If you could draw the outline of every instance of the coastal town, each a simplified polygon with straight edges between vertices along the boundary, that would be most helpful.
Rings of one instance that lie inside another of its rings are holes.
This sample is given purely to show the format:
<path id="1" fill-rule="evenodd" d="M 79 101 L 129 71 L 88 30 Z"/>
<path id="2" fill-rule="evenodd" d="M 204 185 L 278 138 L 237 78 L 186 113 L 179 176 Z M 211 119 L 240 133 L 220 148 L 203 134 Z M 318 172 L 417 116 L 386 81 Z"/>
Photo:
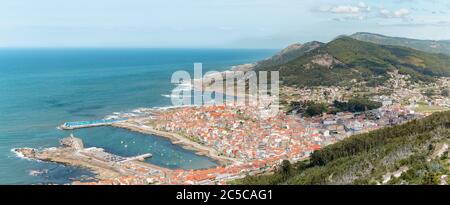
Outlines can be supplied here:
<path id="1" fill-rule="evenodd" d="M 448 93 L 450 82 L 449 78 L 441 78 L 433 83 L 417 83 L 409 81 L 408 76 L 392 73 L 390 79 L 382 85 L 374 87 L 363 86 L 341 87 L 320 87 L 298 88 L 283 86 L 281 100 L 288 104 L 293 101 L 315 101 L 329 104 L 336 100 L 345 101 L 357 95 L 370 96 L 371 100 L 381 103 L 381 107 L 363 112 L 349 112 L 325 113 L 315 116 L 304 116 L 294 113 L 289 113 L 282 109 L 276 116 L 261 118 L 260 113 L 264 107 L 250 106 L 241 106 L 231 103 L 221 105 L 193 106 L 165 109 L 138 109 L 131 113 L 126 113 L 107 119 L 120 119 L 107 124 L 103 120 L 101 126 L 114 126 L 148 134 L 152 134 L 169 138 L 174 143 L 195 151 L 199 154 L 208 156 L 218 161 L 219 166 L 213 168 L 198 170 L 172 170 L 153 165 L 134 159 L 129 159 L 107 153 L 99 148 L 85 148 L 81 145 L 69 146 L 64 142 L 65 147 L 70 147 L 69 152 L 56 148 L 40 151 L 23 149 L 18 151 L 31 158 L 45 159 L 51 161 L 86 167 L 95 170 L 98 180 L 91 182 L 74 182 L 74 184 L 226 184 L 234 180 L 247 176 L 272 172 L 284 159 L 293 162 L 307 159 L 312 152 L 356 134 L 367 132 L 385 127 L 401 124 L 415 119 L 419 119 L 437 111 L 450 109 L 450 99 Z"/>

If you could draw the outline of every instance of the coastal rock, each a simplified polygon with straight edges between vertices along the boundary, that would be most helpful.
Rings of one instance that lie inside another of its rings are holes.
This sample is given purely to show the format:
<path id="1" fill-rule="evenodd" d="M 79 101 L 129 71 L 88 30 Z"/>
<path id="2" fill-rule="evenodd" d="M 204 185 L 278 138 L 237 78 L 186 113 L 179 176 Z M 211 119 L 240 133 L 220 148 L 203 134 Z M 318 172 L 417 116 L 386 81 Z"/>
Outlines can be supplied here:
<path id="1" fill-rule="evenodd" d="M 334 65 L 343 64 L 333 56 L 327 53 L 328 54 L 322 54 L 314 56 L 312 60 L 311 59 L 311 63 L 324 67 L 331 69 L 332 69 Z M 311 64 L 307 64 L 306 66 L 308 70 L 309 69 L 312 67 Z"/>
<path id="2" fill-rule="evenodd" d="M 36 150 L 31 148 L 16 148 L 18 149 L 13 150 L 17 153 L 22 156 L 26 158 L 35 158 L 36 156 Z"/>
<path id="3" fill-rule="evenodd" d="M 84 148 L 84 146 L 82 140 L 78 138 L 75 138 L 72 134 L 68 137 L 64 138 L 60 140 L 60 144 L 65 147 L 72 148 L 78 150 L 80 150 Z"/>

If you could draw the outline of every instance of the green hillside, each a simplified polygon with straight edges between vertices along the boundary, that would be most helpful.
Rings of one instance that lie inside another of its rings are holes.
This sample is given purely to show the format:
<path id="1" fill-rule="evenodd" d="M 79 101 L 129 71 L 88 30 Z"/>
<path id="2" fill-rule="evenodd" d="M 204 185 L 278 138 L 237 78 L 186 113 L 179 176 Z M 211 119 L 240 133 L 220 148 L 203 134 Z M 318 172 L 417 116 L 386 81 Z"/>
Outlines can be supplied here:
<path id="1" fill-rule="evenodd" d="M 447 183 L 448 179 L 441 180 L 441 177 L 449 174 L 449 163 L 448 146 L 450 142 L 450 112 L 434 113 L 428 117 L 405 124 L 379 130 L 364 134 L 356 135 L 312 153 L 309 161 L 298 162 L 292 165 L 287 161 L 283 162 L 276 172 L 268 175 L 248 177 L 242 180 L 237 181 L 238 184 L 436 184 Z"/>
<path id="2" fill-rule="evenodd" d="M 282 50 L 270 58 L 258 62 L 256 66 L 259 69 L 261 69 L 269 67 L 278 66 L 289 62 L 301 56 L 306 53 L 319 47 L 324 45 L 323 43 L 315 41 L 311 42 L 310 42 L 303 44 L 298 44 L 300 43 L 293 44 Z"/>
<path id="3" fill-rule="evenodd" d="M 442 54 L 432 54 L 404 47 L 380 45 L 356 40 L 349 37 L 339 37 L 339 38 L 303 54 L 297 58 L 286 63 L 280 65 L 264 67 L 257 67 L 256 70 L 276 70 L 280 71 L 280 77 L 283 83 L 287 85 L 304 86 L 331 85 L 337 85 L 348 84 L 351 80 L 382 83 L 386 78 L 388 71 L 399 70 L 399 73 L 410 74 L 414 80 L 431 81 L 436 76 L 450 76 L 450 57 Z"/>
<path id="4" fill-rule="evenodd" d="M 377 44 L 388 45 L 400 46 L 412 48 L 414 49 L 432 53 L 437 53 L 450 54 L 450 41 L 446 40 L 442 41 L 428 40 L 420 40 L 407 38 L 395 37 L 391 37 L 378 34 L 369 33 L 363 32 L 359 32 L 361 33 L 356 33 L 350 36 L 351 37 L 358 40 L 375 43 Z"/>

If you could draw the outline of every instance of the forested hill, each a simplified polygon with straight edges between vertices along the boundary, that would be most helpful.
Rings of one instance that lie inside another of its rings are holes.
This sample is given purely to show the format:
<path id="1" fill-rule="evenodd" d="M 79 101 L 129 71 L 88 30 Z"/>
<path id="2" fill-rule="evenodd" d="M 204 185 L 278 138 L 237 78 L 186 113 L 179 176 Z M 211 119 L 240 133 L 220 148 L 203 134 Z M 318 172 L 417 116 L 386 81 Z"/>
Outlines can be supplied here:
<path id="1" fill-rule="evenodd" d="M 256 64 L 256 68 L 259 69 L 270 68 L 270 67 L 282 65 L 291 61 L 305 54 L 306 53 L 324 45 L 324 43 L 313 41 L 314 42 L 309 42 L 304 44 L 296 43 L 291 45 L 277 53 L 273 56 L 270 58 L 260 61 Z"/>
<path id="2" fill-rule="evenodd" d="M 438 54 L 428 53 L 404 47 L 381 45 L 361 41 L 348 37 L 338 37 L 338 38 L 326 44 L 320 44 L 314 49 L 301 52 L 299 57 L 280 64 L 268 64 L 264 66 L 257 66 L 255 70 L 271 70 L 280 71 L 280 78 L 284 84 L 297 86 L 340 85 L 346 84 L 352 81 L 358 81 L 382 83 L 386 78 L 389 71 L 397 70 L 403 74 L 410 74 L 413 80 L 420 81 L 432 81 L 435 76 L 450 76 L 450 57 L 443 54 Z"/>
<path id="3" fill-rule="evenodd" d="M 444 184 L 449 182 L 444 176 L 449 174 L 449 164 L 448 147 L 450 139 L 450 112 L 441 112 L 422 119 L 409 122 L 409 123 L 379 130 L 364 134 L 356 135 L 312 153 L 309 161 L 299 162 L 291 165 L 288 161 L 284 161 L 274 174 L 248 177 L 236 183 L 243 184 Z"/>
<path id="4" fill-rule="evenodd" d="M 397 37 L 393 37 L 377 34 L 364 32 L 360 32 L 354 34 L 349 37 L 359 40 L 384 45 L 390 45 L 407 47 L 427 52 L 434 53 L 441 53 L 450 55 L 450 41 L 446 40 L 437 41 L 435 40 L 422 40 L 407 38 Z"/>

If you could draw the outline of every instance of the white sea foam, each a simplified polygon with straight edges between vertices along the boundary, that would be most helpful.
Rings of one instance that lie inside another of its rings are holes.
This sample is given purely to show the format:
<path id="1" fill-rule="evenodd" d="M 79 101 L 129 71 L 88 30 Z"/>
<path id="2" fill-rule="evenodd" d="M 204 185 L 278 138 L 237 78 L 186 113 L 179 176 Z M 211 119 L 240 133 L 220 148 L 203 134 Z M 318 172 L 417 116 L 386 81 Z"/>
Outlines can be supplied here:
<path id="1" fill-rule="evenodd" d="M 44 169 L 42 170 L 30 170 L 29 173 L 30 176 L 36 176 L 48 173 L 48 169 Z"/>
<path id="2" fill-rule="evenodd" d="M 191 82 L 185 82 L 177 84 L 176 85 L 177 87 L 172 90 L 172 92 L 177 91 L 191 91 L 195 89 L 193 85 L 195 81 L 203 80 L 206 78 L 211 77 L 215 75 L 217 75 L 217 73 L 215 74 L 205 75 L 205 76 L 199 79 L 194 79 L 193 78 Z M 139 108 L 132 111 L 132 112 L 136 112 L 138 113 L 143 110 L 145 111 L 158 110 L 166 110 L 178 108 L 193 107 L 197 107 L 198 105 L 191 104 L 193 105 L 189 105 L 163 106 L 157 106 L 149 108 Z M 178 98 L 182 97 L 182 95 L 170 94 L 161 94 L 162 97 L 169 98 Z M 251 64 L 246 64 L 242 65 L 232 66 L 231 69 L 234 69 L 247 66 Z M 219 72 L 219 74 L 223 74 L 226 72 L 231 72 L 230 69 L 225 71 Z M 113 115 L 123 115 L 124 113 L 115 112 Z M 208 103 L 212 103 L 214 101 L 212 101 Z"/>
<path id="3" fill-rule="evenodd" d="M 158 110 L 165 110 L 177 108 L 191 107 L 195 107 L 197 105 L 178 105 L 176 106 L 167 106 L 157 107 L 153 107 L 153 109 Z"/>
<path id="4" fill-rule="evenodd" d="M 23 154 L 17 151 L 18 148 L 14 148 L 9 151 L 13 152 L 17 157 L 22 158 L 26 158 Z"/>
<path id="5" fill-rule="evenodd" d="M 183 96 L 181 95 L 167 94 L 163 94 L 160 96 L 168 98 L 180 98 Z"/>
<path id="6" fill-rule="evenodd" d="M 193 89 L 193 85 L 189 82 L 190 83 L 185 83 L 177 84 L 177 86 L 174 90 L 173 88 L 173 91 L 189 91 Z"/>
<path id="7" fill-rule="evenodd" d="M 23 159 L 29 160 L 32 161 L 41 161 L 36 159 L 26 157 L 20 152 L 17 151 L 17 149 L 34 149 L 32 148 L 25 147 L 23 148 L 14 148 L 9 151 L 13 152 L 16 156 L 17 157 Z"/>

